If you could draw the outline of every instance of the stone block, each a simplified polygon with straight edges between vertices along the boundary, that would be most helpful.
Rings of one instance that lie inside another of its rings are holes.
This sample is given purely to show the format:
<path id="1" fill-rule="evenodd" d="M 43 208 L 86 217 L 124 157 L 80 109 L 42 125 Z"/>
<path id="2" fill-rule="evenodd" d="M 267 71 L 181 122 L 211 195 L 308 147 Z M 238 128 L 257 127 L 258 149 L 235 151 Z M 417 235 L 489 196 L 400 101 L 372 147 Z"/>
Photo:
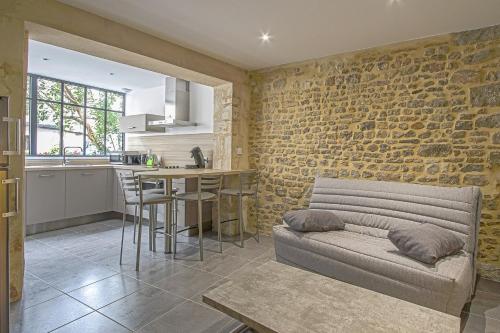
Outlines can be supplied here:
<path id="1" fill-rule="evenodd" d="M 478 118 L 475 123 L 476 127 L 481 128 L 500 128 L 500 113 L 499 113 L 491 115 L 485 116 L 483 116 Z"/>
<path id="2" fill-rule="evenodd" d="M 424 157 L 445 157 L 450 155 L 452 151 L 452 148 L 450 144 L 424 144 L 426 145 L 421 145 L 418 151 L 418 155 Z"/>
<path id="3" fill-rule="evenodd" d="M 492 106 L 500 106 L 500 83 L 493 84 L 485 85 L 477 87 L 470 88 L 470 97 L 472 105 L 477 107 Z"/>

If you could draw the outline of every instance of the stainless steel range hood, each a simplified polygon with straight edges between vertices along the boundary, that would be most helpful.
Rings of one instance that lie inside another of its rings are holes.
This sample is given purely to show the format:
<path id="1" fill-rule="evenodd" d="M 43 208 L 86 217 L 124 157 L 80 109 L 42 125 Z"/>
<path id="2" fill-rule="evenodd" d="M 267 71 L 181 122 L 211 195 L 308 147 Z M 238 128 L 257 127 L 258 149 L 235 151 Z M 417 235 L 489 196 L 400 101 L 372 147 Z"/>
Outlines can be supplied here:
<path id="1" fill-rule="evenodd" d="M 194 122 L 190 121 L 190 85 L 188 81 L 171 77 L 167 77 L 165 87 L 165 119 L 149 121 L 148 125 L 152 127 L 170 127 L 193 126 L 198 125 Z"/>

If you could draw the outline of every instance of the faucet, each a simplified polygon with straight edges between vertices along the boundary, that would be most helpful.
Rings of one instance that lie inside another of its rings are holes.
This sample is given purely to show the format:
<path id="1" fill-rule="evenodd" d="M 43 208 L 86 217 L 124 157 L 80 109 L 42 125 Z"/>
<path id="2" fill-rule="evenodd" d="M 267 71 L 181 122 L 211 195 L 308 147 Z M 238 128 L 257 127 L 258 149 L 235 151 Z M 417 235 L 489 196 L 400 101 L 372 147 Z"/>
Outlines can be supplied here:
<path id="1" fill-rule="evenodd" d="M 74 146 L 67 146 L 63 148 L 63 165 L 67 165 L 67 153 L 66 155 L 67 149 L 79 149 L 83 154 L 83 149 L 82 147 Z"/>

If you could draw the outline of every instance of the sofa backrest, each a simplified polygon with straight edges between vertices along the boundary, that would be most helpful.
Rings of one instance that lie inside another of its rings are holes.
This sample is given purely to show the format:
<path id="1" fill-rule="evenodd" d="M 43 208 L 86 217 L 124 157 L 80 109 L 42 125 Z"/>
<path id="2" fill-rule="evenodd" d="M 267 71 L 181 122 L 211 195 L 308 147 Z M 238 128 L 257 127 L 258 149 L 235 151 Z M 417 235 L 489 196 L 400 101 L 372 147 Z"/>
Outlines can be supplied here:
<path id="1" fill-rule="evenodd" d="M 416 223 L 431 223 L 452 231 L 461 237 L 466 243 L 465 250 L 471 253 L 475 252 L 477 247 L 477 233 L 479 226 L 481 195 L 478 187 L 443 187 L 393 182 L 343 179 L 317 177 L 315 182 L 309 206 L 312 209 L 333 210 L 348 223 L 364 227 L 388 230 L 396 225 L 410 226 Z"/>

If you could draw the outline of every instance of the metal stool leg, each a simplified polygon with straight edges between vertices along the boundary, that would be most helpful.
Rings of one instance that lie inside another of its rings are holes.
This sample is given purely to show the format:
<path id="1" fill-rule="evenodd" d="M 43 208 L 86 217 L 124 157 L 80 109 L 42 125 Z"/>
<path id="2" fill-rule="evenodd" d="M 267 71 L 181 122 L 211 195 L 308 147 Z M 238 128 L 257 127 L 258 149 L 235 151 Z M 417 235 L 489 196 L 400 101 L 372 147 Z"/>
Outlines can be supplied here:
<path id="1" fill-rule="evenodd" d="M 138 233 L 137 246 L 136 265 L 136 271 L 139 271 L 140 261 L 141 238 L 142 231 L 143 213 L 143 207 L 141 204 L 139 207 L 139 218 Z"/>
<path id="2" fill-rule="evenodd" d="M 217 220 L 218 236 L 219 248 L 219 252 L 222 253 L 222 231 L 221 216 L 220 218 L 221 214 L 220 209 L 221 209 L 220 200 L 220 194 L 218 195 L 217 204 Z"/>
<path id="3" fill-rule="evenodd" d="M 255 206 L 256 224 L 256 230 L 257 242 L 260 242 L 260 233 L 259 216 L 258 212 L 259 208 L 258 195 L 256 191 L 255 196 Z"/>
<path id="4" fill-rule="evenodd" d="M 123 212 L 122 227 L 121 245 L 120 254 L 120 262 L 119 260 L 120 266 L 122 263 L 123 248 L 124 238 L 125 223 L 126 217 L 126 205 L 125 207 L 125 211 Z"/>
<path id="5" fill-rule="evenodd" d="M 200 261 L 203 261 L 203 234 L 202 215 L 202 202 L 199 198 L 198 203 L 198 224 L 199 234 L 198 232 L 199 241 Z"/>
<path id="6" fill-rule="evenodd" d="M 173 234 L 172 232 L 173 238 L 173 258 L 175 259 L 176 250 L 177 242 L 177 220 L 178 204 L 178 200 L 176 199 L 174 199 L 174 211 L 175 215 L 174 215 Z"/>
<path id="7" fill-rule="evenodd" d="M 148 225 L 149 229 L 149 250 L 152 251 L 153 249 L 153 242 L 152 233 L 153 221 L 152 214 L 153 216 L 152 209 L 153 211 L 152 205 L 149 205 L 149 212 L 148 210 L 149 221 Z"/>
<path id="8" fill-rule="evenodd" d="M 244 246 L 244 230 L 243 219 L 242 200 L 243 197 L 242 196 L 240 192 L 239 197 L 239 226 L 241 247 L 243 248 Z"/>
<path id="9" fill-rule="evenodd" d="M 134 225 L 133 240 L 134 245 L 136 241 L 136 236 L 137 220 L 137 205 L 134 205 Z"/>
<path id="10" fill-rule="evenodd" d="M 152 233 L 151 238 L 152 236 L 152 251 L 155 252 L 156 252 L 156 237 L 157 219 L 157 205 L 151 205 L 152 217 L 152 227 L 151 229 Z"/>

